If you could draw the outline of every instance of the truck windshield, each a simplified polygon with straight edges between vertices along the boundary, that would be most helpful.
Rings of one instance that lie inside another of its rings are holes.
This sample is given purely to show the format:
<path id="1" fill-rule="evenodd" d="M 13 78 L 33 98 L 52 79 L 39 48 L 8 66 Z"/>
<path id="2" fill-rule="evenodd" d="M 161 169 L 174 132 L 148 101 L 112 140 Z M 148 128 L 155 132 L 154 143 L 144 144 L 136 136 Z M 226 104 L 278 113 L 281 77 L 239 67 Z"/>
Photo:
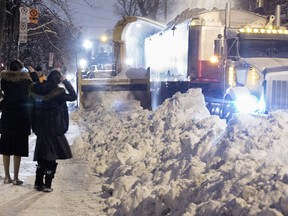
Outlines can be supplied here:
<path id="1" fill-rule="evenodd" d="M 287 50 L 288 44 L 288 40 L 283 40 L 263 39 L 240 39 L 239 42 L 239 55 L 244 58 L 263 57 L 284 58 L 288 58 L 288 48 Z"/>

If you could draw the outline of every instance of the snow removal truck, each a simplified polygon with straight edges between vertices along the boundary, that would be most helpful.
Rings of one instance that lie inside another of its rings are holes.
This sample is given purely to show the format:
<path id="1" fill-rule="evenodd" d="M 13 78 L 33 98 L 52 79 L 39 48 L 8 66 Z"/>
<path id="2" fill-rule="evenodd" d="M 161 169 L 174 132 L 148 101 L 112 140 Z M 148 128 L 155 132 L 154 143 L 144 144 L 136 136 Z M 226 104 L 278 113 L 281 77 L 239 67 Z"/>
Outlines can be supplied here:
<path id="1" fill-rule="evenodd" d="M 141 17 L 125 17 L 115 25 L 113 32 L 115 76 L 107 78 L 82 79 L 79 83 L 80 95 L 82 90 L 85 98 L 91 93 L 124 91 L 133 93 L 136 99 L 140 100 L 142 104 L 153 109 L 157 108 L 165 99 L 177 92 L 185 92 L 190 88 L 201 88 L 208 108 L 211 114 L 218 115 L 222 118 L 230 119 L 235 112 L 250 112 L 265 113 L 281 109 L 288 110 L 288 30 L 281 25 L 280 6 L 276 8 L 275 15 L 265 16 L 252 12 L 230 8 L 230 3 L 226 3 L 226 9 L 214 9 L 210 11 L 199 9 L 186 10 L 165 26 L 160 23 Z M 152 98 L 147 103 L 147 97 Z M 89 107 L 88 103 L 83 107 Z"/>
<path id="2" fill-rule="evenodd" d="M 99 96 L 105 94 L 105 97 L 115 97 L 115 103 L 120 101 L 121 98 L 127 98 L 127 100 L 139 100 L 142 107 L 150 109 L 149 75 L 145 67 L 145 62 L 143 57 L 144 43 L 145 38 L 159 31 L 165 27 L 164 25 L 143 17 L 136 17 L 126 17 L 118 22 L 116 24 L 113 30 L 113 52 L 114 56 L 113 65 L 113 70 L 109 71 L 99 70 L 93 71 L 93 79 L 82 75 L 82 70 L 78 68 L 78 76 L 79 78 L 77 82 L 78 94 L 78 103 L 82 105 L 85 108 L 93 108 L 93 105 L 99 101 Z"/>
<path id="3" fill-rule="evenodd" d="M 202 11 L 185 19 L 180 16 L 168 24 L 166 28 L 145 39 L 145 65 L 150 71 L 150 83 L 152 91 L 163 88 L 177 91 L 192 88 L 201 88 L 205 98 L 207 106 L 211 114 L 216 114 L 223 118 L 230 119 L 234 112 L 256 112 L 265 113 L 280 109 L 288 109 L 288 30 L 281 26 L 280 15 L 280 7 L 276 8 L 275 15 L 264 16 L 248 11 L 232 9 L 227 2 L 226 9 L 220 10 Z"/>

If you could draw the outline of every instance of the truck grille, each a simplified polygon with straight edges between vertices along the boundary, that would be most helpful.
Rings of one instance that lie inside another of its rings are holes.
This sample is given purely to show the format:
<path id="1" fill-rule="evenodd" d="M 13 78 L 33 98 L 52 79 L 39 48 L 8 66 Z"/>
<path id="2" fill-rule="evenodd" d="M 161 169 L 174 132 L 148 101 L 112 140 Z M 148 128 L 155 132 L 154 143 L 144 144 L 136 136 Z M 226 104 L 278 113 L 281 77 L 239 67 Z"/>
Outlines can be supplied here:
<path id="1" fill-rule="evenodd" d="M 288 109 L 288 80 L 270 80 L 269 82 L 268 80 L 267 91 L 267 110 L 270 111 L 281 109 Z"/>

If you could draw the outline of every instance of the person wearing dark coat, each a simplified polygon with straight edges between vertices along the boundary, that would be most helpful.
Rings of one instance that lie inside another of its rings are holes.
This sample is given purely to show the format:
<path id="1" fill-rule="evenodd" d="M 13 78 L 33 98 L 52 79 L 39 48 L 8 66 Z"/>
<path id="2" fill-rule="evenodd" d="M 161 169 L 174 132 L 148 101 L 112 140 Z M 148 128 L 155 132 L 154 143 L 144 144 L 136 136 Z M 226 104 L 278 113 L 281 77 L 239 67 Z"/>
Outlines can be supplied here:
<path id="1" fill-rule="evenodd" d="M 1 89 L 4 95 L 1 104 L 2 111 L 1 120 L 1 126 L 0 130 L 1 134 L 0 143 L 0 152 L 3 156 L 3 161 L 5 174 L 4 181 L 5 184 L 12 183 L 15 185 L 19 185 L 23 184 L 23 181 L 19 180 L 18 176 L 21 162 L 21 157 L 28 157 L 29 152 L 28 143 L 28 138 L 31 132 L 31 126 L 29 110 L 31 109 L 32 105 L 29 99 L 29 89 L 32 84 L 31 76 L 25 72 L 20 72 L 24 65 L 18 60 L 14 60 L 10 62 L 9 71 L 5 71 L 1 72 Z M 9 169 L 10 165 L 10 156 L 14 155 L 14 180 L 11 178 Z"/>
<path id="2" fill-rule="evenodd" d="M 72 158 L 72 155 L 69 144 L 65 136 L 69 126 L 69 116 L 66 101 L 74 101 L 77 99 L 77 95 L 70 82 L 66 80 L 60 72 L 55 70 L 48 75 L 47 80 L 42 83 L 35 83 L 31 89 L 31 96 L 33 100 L 34 107 L 32 113 L 32 131 L 37 135 L 34 156 L 34 161 L 37 161 L 36 175 L 34 189 L 49 192 L 53 191 L 51 184 L 56 172 L 57 165 L 56 160 L 59 159 L 67 159 Z M 65 88 L 57 86 L 61 81 L 65 87 Z M 65 93 L 67 89 L 68 93 Z"/>

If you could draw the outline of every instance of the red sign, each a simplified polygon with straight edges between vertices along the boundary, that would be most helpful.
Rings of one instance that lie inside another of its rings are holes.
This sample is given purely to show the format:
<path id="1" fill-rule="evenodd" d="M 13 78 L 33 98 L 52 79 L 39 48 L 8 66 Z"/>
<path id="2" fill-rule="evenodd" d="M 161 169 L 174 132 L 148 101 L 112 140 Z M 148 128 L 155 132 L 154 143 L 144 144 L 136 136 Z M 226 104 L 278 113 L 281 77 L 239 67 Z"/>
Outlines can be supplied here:
<path id="1" fill-rule="evenodd" d="M 29 19 L 30 23 L 32 23 L 37 24 L 39 20 L 39 14 L 37 9 L 30 9 L 29 15 Z"/>

